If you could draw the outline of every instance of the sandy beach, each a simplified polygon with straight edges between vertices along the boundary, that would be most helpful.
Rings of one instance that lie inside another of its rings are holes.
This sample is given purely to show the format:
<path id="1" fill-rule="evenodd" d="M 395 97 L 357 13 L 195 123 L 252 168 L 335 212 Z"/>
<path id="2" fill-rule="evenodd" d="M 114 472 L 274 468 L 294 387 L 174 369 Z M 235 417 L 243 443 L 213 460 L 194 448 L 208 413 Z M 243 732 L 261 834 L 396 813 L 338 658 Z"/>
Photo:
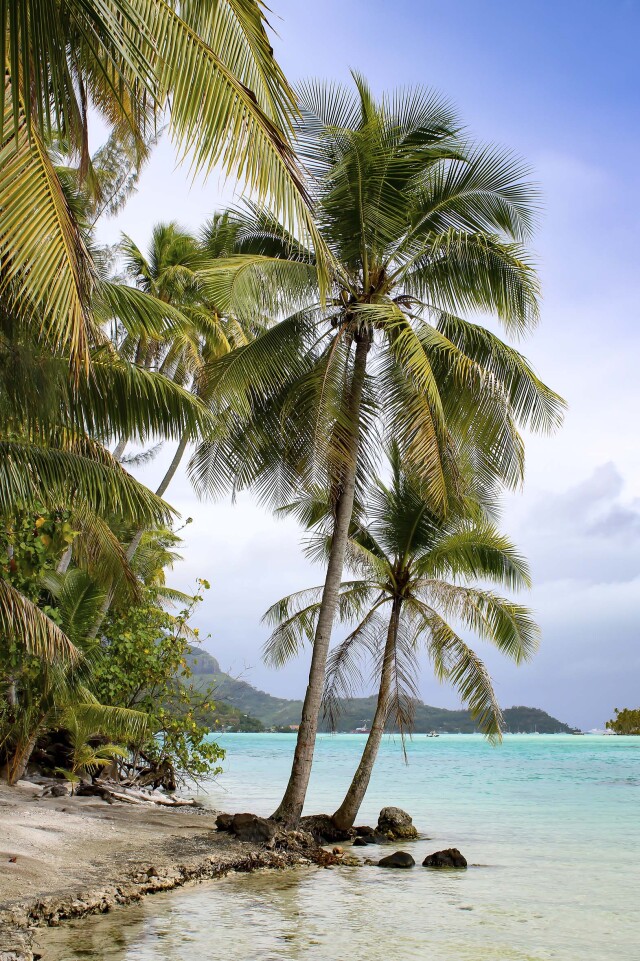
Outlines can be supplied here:
<path id="1" fill-rule="evenodd" d="M 232 870 L 247 871 L 262 867 L 282 868 L 306 860 L 296 852 L 269 850 L 261 846 L 237 840 L 215 829 L 216 811 L 193 808 L 171 809 L 123 804 L 109 804 L 93 797 L 39 798 L 39 790 L 26 786 L 0 789 L 0 961 L 29 961 L 36 956 L 31 949 L 33 927 L 58 924 L 63 920 L 107 911 L 118 905 L 130 903 L 147 894 L 176 887 L 191 881 L 217 877 Z"/>

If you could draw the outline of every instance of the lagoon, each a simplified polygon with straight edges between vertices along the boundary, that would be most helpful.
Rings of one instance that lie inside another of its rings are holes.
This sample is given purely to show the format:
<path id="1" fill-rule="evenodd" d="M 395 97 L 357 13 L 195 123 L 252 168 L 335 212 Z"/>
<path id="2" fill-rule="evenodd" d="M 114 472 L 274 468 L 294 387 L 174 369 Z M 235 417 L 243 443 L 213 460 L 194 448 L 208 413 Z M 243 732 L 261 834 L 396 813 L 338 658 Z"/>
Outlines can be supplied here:
<path id="1" fill-rule="evenodd" d="M 475 735 L 416 736 L 407 742 L 406 765 L 398 737 L 385 738 L 359 823 L 375 823 L 380 807 L 394 803 L 408 810 L 425 838 L 401 846 L 412 852 L 418 864 L 412 871 L 383 871 L 375 867 L 316 869 L 238 875 L 156 896 L 107 918 L 88 919 L 47 934 L 45 961 L 180 961 L 192 957 L 204 961 L 446 961 L 634 961 L 640 957 L 640 738 L 550 735 L 506 736 L 502 745 L 494 748 Z M 214 808 L 271 813 L 286 783 L 295 735 L 228 734 L 218 738 L 228 751 L 224 772 L 201 799 Z M 307 811 L 331 811 L 340 800 L 365 739 L 358 735 L 319 736 Z M 427 853 L 457 845 L 471 864 L 467 872 L 435 871 L 418 866 Z M 395 848 L 369 848 L 353 851 L 376 858 Z"/>

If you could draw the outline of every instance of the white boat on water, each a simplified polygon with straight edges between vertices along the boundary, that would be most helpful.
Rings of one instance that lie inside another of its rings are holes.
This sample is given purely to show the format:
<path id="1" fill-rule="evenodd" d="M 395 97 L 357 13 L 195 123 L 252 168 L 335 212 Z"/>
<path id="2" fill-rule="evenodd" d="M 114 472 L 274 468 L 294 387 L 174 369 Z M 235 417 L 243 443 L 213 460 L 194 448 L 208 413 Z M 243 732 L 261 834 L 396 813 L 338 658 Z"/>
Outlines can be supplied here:
<path id="1" fill-rule="evenodd" d="M 371 729 L 368 725 L 368 722 L 364 721 L 362 726 L 356 728 L 351 731 L 352 734 L 369 734 Z"/>

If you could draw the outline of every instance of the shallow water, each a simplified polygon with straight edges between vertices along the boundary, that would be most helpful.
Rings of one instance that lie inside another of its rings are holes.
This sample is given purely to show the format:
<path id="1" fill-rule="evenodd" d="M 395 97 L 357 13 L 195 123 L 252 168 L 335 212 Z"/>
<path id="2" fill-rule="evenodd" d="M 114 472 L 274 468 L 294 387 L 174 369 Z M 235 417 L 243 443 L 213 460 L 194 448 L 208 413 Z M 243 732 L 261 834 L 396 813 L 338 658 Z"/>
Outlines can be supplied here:
<path id="1" fill-rule="evenodd" d="M 42 939 L 44 961 L 184 961 L 299 961 L 548 961 L 640 961 L 640 738 L 507 735 L 502 746 L 493 749 L 479 736 L 451 735 L 435 739 L 417 735 L 408 745 L 408 765 L 404 764 L 398 738 L 385 740 L 359 822 L 373 824 L 382 805 L 396 804 L 409 810 L 425 839 L 403 845 L 419 863 L 412 871 L 383 871 L 374 867 L 322 869 L 309 868 L 235 876 L 156 896 L 106 918 L 94 918 L 47 933 Z M 225 771 L 203 800 L 215 808 L 271 813 L 286 782 L 294 741 L 294 735 L 226 735 L 220 739 L 229 752 Z M 363 735 L 320 736 L 309 796 L 309 811 L 330 811 L 338 805 L 364 741 Z M 471 864 L 467 871 L 434 871 L 418 866 L 426 854 L 448 846 L 458 846 Z M 375 858 L 394 849 L 368 847 L 353 852 Z"/>

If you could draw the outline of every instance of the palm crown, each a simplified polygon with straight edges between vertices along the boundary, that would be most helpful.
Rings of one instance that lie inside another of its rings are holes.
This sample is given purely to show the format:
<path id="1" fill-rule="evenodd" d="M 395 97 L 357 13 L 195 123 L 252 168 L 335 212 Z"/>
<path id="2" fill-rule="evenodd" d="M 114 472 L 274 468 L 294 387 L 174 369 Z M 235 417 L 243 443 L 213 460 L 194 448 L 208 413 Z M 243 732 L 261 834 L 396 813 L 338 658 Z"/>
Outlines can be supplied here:
<path id="1" fill-rule="evenodd" d="M 403 733 L 411 728 L 416 700 L 420 650 L 424 647 L 437 677 L 453 685 L 489 739 L 501 737 L 502 717 L 489 673 L 478 655 L 459 631 L 470 632 L 493 645 L 517 663 L 533 654 L 539 632 L 527 609 L 489 590 L 482 582 L 493 582 L 515 588 L 529 585 L 528 568 L 507 538 L 500 534 L 481 503 L 464 497 L 445 519 L 432 511 L 419 481 L 402 468 L 396 447 L 391 448 L 391 482 L 376 481 L 368 498 L 366 512 L 354 523 L 347 549 L 347 565 L 359 579 L 342 582 L 337 596 L 338 619 L 353 628 L 329 655 L 323 700 L 326 713 L 333 725 L 345 697 L 352 697 L 368 664 L 379 689 L 375 713 L 361 759 L 345 798 L 332 818 L 340 830 L 352 828 L 364 797 L 385 727 L 390 723 Z M 321 610 L 321 587 L 286 597 L 271 607 L 264 618 L 275 627 L 264 652 L 268 661 L 278 665 L 297 652 L 302 642 L 314 639 Z M 316 532 L 307 545 L 311 556 L 326 553 L 331 538 L 326 499 L 323 512 L 318 499 L 312 497 L 292 506 L 315 523 Z"/>
<path id="2" fill-rule="evenodd" d="M 209 446 L 192 464 L 196 478 L 207 488 L 254 482 L 273 500 L 289 500 L 302 473 L 306 487 L 314 483 L 323 469 L 335 485 L 348 454 L 352 428 L 348 390 L 359 342 L 363 356 L 371 351 L 357 420 L 369 454 L 379 439 L 391 431 L 406 458 L 427 481 L 435 505 L 445 506 L 447 461 L 474 456 L 477 469 L 515 485 L 522 477 L 523 459 L 518 427 L 551 430 L 561 419 L 563 401 L 537 378 L 523 357 L 487 329 L 462 318 L 460 312 L 475 311 L 494 313 L 509 332 L 521 334 L 537 322 L 537 281 L 522 244 L 531 232 L 535 194 L 516 159 L 498 149 L 471 147 L 462 140 L 452 109 L 428 91 L 403 92 L 375 103 L 363 79 L 356 78 L 357 94 L 311 82 L 298 91 L 303 117 L 296 127 L 297 147 L 307 170 L 318 226 L 336 264 L 331 304 L 319 301 L 312 250 L 279 229 L 255 207 L 238 214 L 238 254 L 210 270 L 210 286 L 220 308 L 243 318 L 294 310 L 264 336 L 219 364 L 213 373 L 223 403 L 233 407 L 232 423 L 242 406 L 254 429 L 245 423 L 222 444 Z"/>
<path id="3" fill-rule="evenodd" d="M 324 702 L 331 720 L 335 718 L 340 698 L 352 696 L 354 687 L 363 680 L 362 659 L 370 661 L 376 678 L 381 671 L 390 618 L 397 618 L 391 666 L 393 678 L 392 722 L 401 730 L 410 727 L 416 688 L 417 658 L 422 645 L 439 679 L 453 684 L 488 737 L 500 737 L 502 717 L 488 673 L 483 664 L 458 631 L 470 632 L 518 663 L 534 654 L 539 632 L 527 609 L 483 586 L 487 582 L 518 590 L 531 585 L 527 565 L 508 538 L 501 534 L 481 504 L 460 506 L 443 519 L 432 511 L 420 483 L 402 468 L 396 447 L 391 449 L 391 480 L 376 479 L 367 498 L 367 507 L 353 523 L 347 553 L 347 565 L 357 578 L 341 584 L 338 611 L 339 621 L 353 626 L 347 637 L 332 650 L 328 660 Z M 265 621 L 276 626 L 265 647 L 266 661 L 277 667 L 299 652 L 301 643 L 313 639 L 322 588 L 315 588 L 281 599 L 268 610 Z M 307 551 L 312 560 L 325 556 L 330 546 L 329 511 L 316 499 L 309 517 L 315 520 L 315 534 L 307 541 Z M 298 513 L 310 507 L 303 501 L 294 506 Z"/>

